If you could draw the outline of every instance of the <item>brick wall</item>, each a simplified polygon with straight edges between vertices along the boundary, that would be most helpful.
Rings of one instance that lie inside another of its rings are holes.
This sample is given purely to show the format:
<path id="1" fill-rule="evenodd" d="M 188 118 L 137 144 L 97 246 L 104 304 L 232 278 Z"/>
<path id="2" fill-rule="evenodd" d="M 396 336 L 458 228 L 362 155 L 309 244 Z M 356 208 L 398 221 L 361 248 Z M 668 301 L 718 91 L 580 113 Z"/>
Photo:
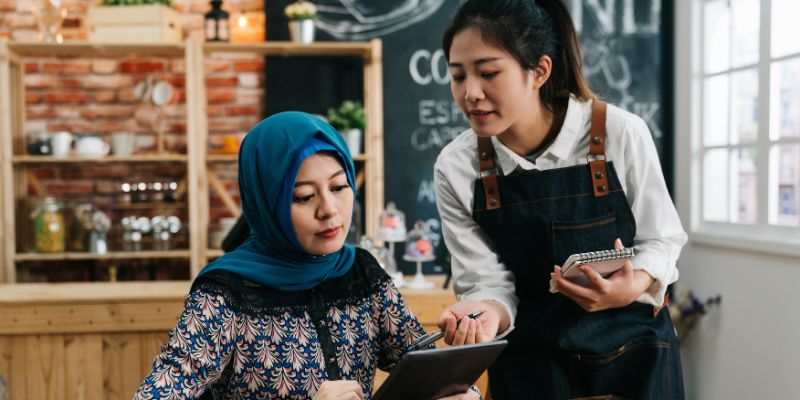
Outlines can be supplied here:
<path id="1" fill-rule="evenodd" d="M 185 101 L 185 67 L 183 58 L 150 57 L 146 58 L 30 58 L 25 60 L 25 77 L 27 113 L 25 131 L 66 131 L 96 135 L 110 141 L 108 134 L 122 130 L 136 133 L 138 147 L 145 149 L 155 146 L 155 137 L 151 128 L 135 116 L 154 105 L 142 104 L 134 95 L 134 87 L 150 75 L 171 82 L 178 90 L 180 98 L 177 104 L 166 106 L 163 111 L 167 121 L 166 148 L 171 151 L 185 151 L 186 112 Z M 209 153 L 216 152 L 224 135 L 243 135 L 261 119 L 263 100 L 263 59 L 244 54 L 226 54 L 210 55 L 205 64 L 208 106 Z M 68 203 L 90 200 L 111 208 L 120 183 L 133 177 L 140 179 L 179 178 L 185 171 L 172 166 L 158 168 L 132 165 L 115 165 L 96 168 L 39 169 L 31 171 L 41 179 L 43 188 L 50 194 L 62 197 Z M 32 0 L 0 0 L 0 37 L 23 41 L 36 40 L 37 34 L 36 22 L 31 11 Z M 207 0 L 172 0 L 181 15 L 185 37 L 203 37 L 203 15 L 211 8 Z M 66 41 L 87 40 L 86 14 L 92 1 L 61 0 L 68 12 L 63 34 Z M 236 164 L 227 165 L 221 164 L 212 167 L 237 201 Z M 263 9 L 260 0 L 226 0 L 223 7 L 231 11 L 255 11 Z M 211 222 L 213 231 L 218 219 L 229 215 L 219 199 L 212 194 Z"/>

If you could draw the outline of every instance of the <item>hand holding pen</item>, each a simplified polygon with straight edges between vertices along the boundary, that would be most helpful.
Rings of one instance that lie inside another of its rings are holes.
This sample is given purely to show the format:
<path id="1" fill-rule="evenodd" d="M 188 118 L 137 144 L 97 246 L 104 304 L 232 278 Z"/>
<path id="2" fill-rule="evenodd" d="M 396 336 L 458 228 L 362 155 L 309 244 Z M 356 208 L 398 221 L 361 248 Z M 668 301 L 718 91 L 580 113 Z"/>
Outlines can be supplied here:
<path id="1" fill-rule="evenodd" d="M 444 340 L 447 344 L 458 345 L 487 342 L 494 340 L 499 332 L 504 332 L 510 325 L 510 316 L 505 306 L 494 300 L 463 300 L 446 308 L 439 317 L 437 325 L 445 332 Z M 468 323 L 456 324 L 461 317 L 482 310 L 486 310 L 479 319 L 471 320 L 472 324 Z"/>
<path id="2" fill-rule="evenodd" d="M 431 332 L 426 334 L 417 339 L 409 348 L 409 351 L 417 350 L 422 349 L 435 342 L 445 336 L 445 331 L 439 330 L 441 331 Z M 468 324 L 479 324 L 478 322 L 470 321 L 476 319 L 482 315 L 486 310 L 481 310 L 469 314 L 456 321 L 456 330 L 461 324 L 462 320 L 467 319 Z"/>

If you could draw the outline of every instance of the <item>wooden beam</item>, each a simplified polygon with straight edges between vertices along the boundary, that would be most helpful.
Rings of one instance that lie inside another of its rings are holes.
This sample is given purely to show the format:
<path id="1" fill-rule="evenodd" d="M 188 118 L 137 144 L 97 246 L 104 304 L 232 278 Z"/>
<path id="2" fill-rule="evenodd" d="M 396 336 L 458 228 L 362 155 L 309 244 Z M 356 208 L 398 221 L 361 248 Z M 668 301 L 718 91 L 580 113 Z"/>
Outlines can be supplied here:
<path id="1" fill-rule="evenodd" d="M 226 189 L 224 185 L 216 176 L 213 171 L 207 168 L 206 170 L 208 182 L 209 182 L 210 186 L 221 199 L 228 210 L 234 217 L 238 218 L 241 214 L 241 209 Z"/>

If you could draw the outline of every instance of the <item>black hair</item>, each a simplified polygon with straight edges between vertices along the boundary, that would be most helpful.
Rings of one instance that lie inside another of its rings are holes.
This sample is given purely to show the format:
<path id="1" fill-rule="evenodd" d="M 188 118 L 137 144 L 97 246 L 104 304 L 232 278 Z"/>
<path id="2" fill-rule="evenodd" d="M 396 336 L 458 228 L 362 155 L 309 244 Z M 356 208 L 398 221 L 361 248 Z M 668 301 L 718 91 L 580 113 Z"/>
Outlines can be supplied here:
<path id="1" fill-rule="evenodd" d="M 595 95 L 591 91 L 582 72 L 582 61 L 576 32 L 570 12 L 563 0 L 468 0 L 460 7 L 443 36 L 443 50 L 448 61 L 454 36 L 467 28 L 475 28 L 486 42 L 503 49 L 518 61 L 525 70 L 535 69 L 544 54 L 552 58 L 552 70 L 549 78 L 539 90 L 543 105 L 551 112 L 556 112 L 557 104 L 563 104 L 563 99 L 571 94 L 582 100 L 594 99 Z"/>

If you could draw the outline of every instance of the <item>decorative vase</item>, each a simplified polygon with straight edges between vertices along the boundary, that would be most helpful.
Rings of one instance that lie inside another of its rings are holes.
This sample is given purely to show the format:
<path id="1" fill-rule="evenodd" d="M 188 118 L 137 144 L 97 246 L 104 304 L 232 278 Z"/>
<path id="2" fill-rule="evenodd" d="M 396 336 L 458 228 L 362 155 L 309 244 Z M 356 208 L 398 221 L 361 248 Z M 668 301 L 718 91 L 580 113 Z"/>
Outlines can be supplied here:
<path id="1" fill-rule="evenodd" d="M 289 28 L 292 41 L 297 43 L 306 44 L 311 44 L 314 40 L 315 28 L 313 19 L 304 19 L 300 20 L 289 20 Z"/>
<path id="2" fill-rule="evenodd" d="M 355 128 L 353 129 L 343 130 L 342 134 L 351 153 L 353 155 L 361 154 L 361 143 L 362 133 L 361 129 Z"/>

